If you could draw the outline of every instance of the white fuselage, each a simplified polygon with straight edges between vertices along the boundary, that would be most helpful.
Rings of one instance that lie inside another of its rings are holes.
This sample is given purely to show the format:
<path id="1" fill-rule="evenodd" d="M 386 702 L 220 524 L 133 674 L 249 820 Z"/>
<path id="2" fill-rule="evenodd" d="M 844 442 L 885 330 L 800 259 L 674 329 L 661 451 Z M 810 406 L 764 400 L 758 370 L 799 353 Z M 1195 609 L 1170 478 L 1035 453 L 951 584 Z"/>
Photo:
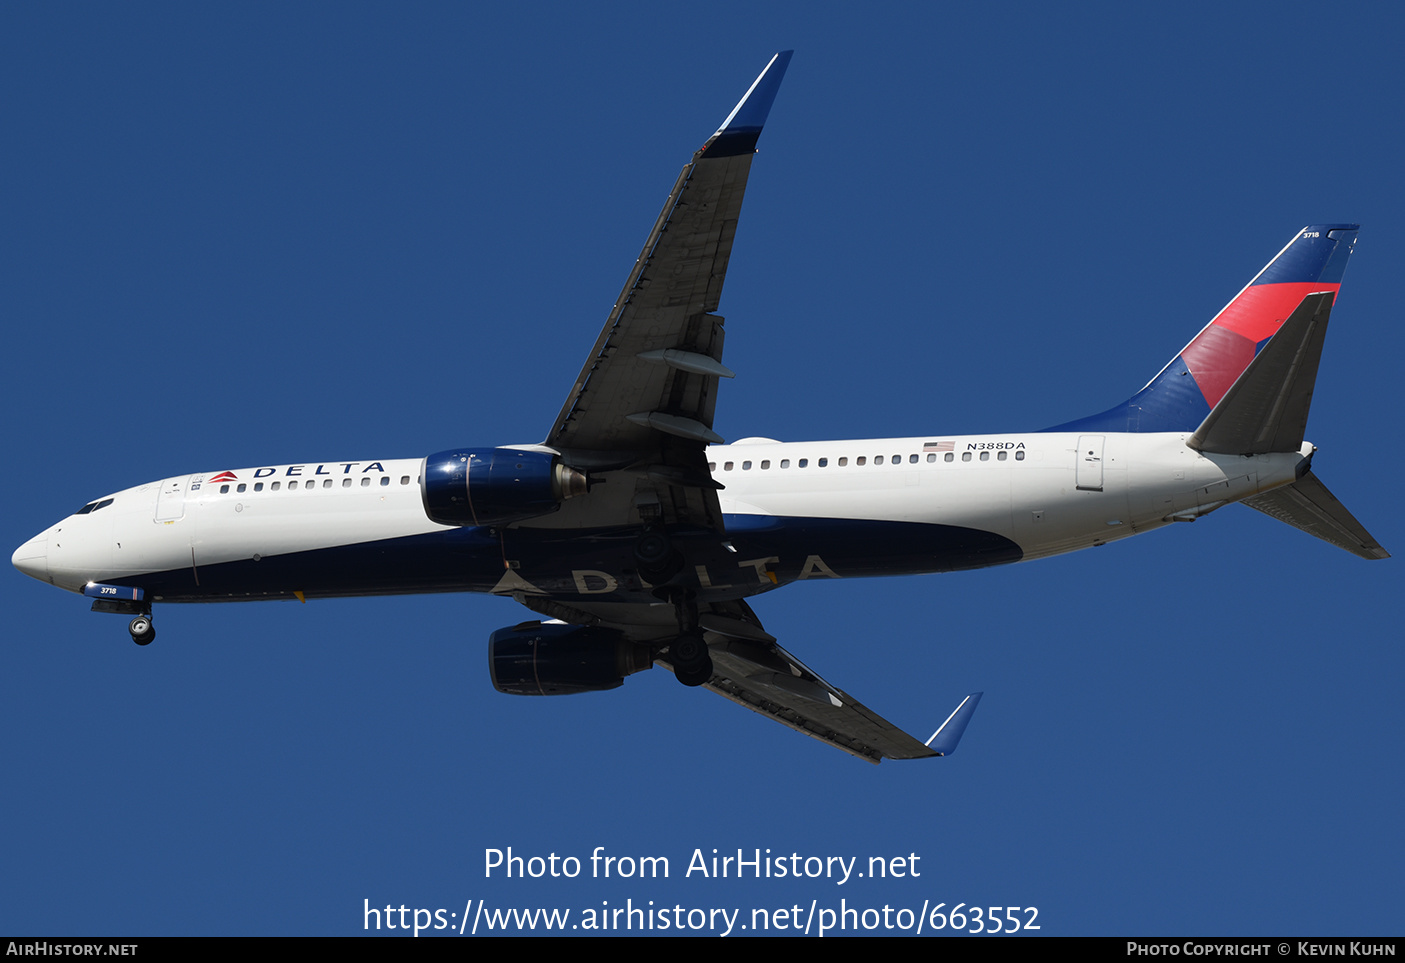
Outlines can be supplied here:
<path id="1" fill-rule="evenodd" d="M 789 443 L 754 438 L 707 449 L 728 531 L 749 532 L 741 564 L 764 576 L 755 557 L 794 558 L 789 573 L 762 588 L 798 578 L 936 571 L 981 563 L 945 562 L 922 542 L 923 533 L 975 533 L 1018 547 L 986 564 L 1043 557 L 1101 544 L 1207 513 L 1222 505 L 1293 482 L 1310 445 L 1298 452 L 1249 456 L 1205 455 L 1186 447 L 1187 433 L 1084 434 L 1048 432 Z M 421 459 L 272 466 L 180 476 L 118 492 L 49 528 L 16 551 L 14 563 L 29 574 L 79 593 L 90 583 L 140 584 L 153 573 L 188 572 L 192 583 L 176 598 L 185 601 L 224 599 L 286 597 L 304 583 L 309 594 L 344 595 L 464 590 L 493 591 L 503 569 L 498 530 L 463 530 L 427 518 L 420 490 Z M 416 552 L 447 554 L 464 575 L 439 577 L 446 563 L 435 562 L 430 576 L 419 580 L 412 561 Z M 826 539 L 825 525 L 862 533 L 862 523 L 874 523 L 874 538 Z M 332 574 L 305 571 L 331 556 L 348 572 L 343 583 Z M 551 531 L 553 515 L 506 529 Z M 237 583 L 224 584 L 211 573 L 242 564 Z M 293 575 L 271 563 L 291 558 L 303 560 Z M 896 554 L 886 533 L 898 531 L 908 538 Z M 699 572 L 716 584 L 727 573 Z"/>
<path id="2" fill-rule="evenodd" d="M 720 493 L 724 513 L 881 520 L 958 526 L 1002 535 L 1020 546 L 1024 559 L 1050 556 L 1141 533 L 1175 521 L 1187 521 L 1227 504 L 1292 482 L 1311 444 L 1294 453 L 1247 456 L 1205 455 L 1186 447 L 1189 432 L 1134 434 L 1032 433 L 910 438 L 792 443 L 756 439 L 708 449 L 714 476 L 727 487 Z"/>

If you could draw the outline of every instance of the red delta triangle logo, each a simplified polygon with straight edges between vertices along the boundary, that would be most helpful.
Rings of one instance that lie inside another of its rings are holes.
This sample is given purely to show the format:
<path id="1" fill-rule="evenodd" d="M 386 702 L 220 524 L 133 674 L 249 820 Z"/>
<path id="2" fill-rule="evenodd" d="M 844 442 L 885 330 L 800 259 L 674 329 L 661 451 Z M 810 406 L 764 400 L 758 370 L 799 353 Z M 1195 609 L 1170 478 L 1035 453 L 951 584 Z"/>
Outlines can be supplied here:
<path id="1" fill-rule="evenodd" d="M 209 479 L 210 483 L 238 480 L 236 474 L 231 471 L 225 471 L 216 475 Z"/>

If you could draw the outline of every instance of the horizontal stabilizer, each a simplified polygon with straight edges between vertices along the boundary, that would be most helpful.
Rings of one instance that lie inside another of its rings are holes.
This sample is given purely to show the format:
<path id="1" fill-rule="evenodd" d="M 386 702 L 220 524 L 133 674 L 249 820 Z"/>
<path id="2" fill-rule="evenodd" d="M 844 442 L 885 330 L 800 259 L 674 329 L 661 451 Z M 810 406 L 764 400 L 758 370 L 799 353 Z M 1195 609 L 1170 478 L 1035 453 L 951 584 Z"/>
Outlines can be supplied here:
<path id="1" fill-rule="evenodd" d="M 1331 291 L 1308 294 L 1210 412 L 1187 443 L 1190 448 L 1211 453 L 1242 455 L 1298 451 L 1302 445 L 1328 321 L 1335 296 Z"/>
<path id="2" fill-rule="evenodd" d="M 1291 485 L 1245 499 L 1244 504 L 1321 539 L 1366 559 L 1382 559 L 1390 556 L 1312 472 L 1308 471 Z"/>

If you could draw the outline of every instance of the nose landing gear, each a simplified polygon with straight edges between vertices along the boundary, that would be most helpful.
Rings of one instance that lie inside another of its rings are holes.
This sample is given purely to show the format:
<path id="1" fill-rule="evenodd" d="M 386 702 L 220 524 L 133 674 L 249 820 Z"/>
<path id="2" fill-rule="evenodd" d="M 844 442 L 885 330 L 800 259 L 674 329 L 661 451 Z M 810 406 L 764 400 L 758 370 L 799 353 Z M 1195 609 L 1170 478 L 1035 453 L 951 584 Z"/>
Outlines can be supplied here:
<path id="1" fill-rule="evenodd" d="M 150 615 L 139 615 L 129 623 L 129 632 L 134 642 L 139 645 L 146 645 L 153 641 L 156 633 Z"/>
<path id="2" fill-rule="evenodd" d="M 116 598 L 106 595 L 94 598 L 91 609 L 95 612 L 134 616 L 129 624 L 129 632 L 133 641 L 139 645 L 147 645 L 155 639 L 155 632 L 151 616 L 151 604 L 141 598 L 141 590 L 137 589 L 135 598 Z M 84 593 L 91 595 L 93 590 L 115 593 L 119 588 L 124 592 L 131 592 L 130 587 L 106 586 L 89 583 L 89 590 Z"/>

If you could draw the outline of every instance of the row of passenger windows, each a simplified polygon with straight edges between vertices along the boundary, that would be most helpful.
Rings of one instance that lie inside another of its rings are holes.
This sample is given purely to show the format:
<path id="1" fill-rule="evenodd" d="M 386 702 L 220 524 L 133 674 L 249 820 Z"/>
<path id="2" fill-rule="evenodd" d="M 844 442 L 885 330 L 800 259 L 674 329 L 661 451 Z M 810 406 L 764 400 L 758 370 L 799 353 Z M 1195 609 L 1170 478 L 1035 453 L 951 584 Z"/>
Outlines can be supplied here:
<path id="1" fill-rule="evenodd" d="M 316 481 L 309 479 L 304 482 L 303 490 L 311 491 L 316 488 Z M 294 479 L 287 482 L 288 491 L 299 490 L 299 481 Z M 249 487 L 248 483 L 238 483 L 233 489 L 238 493 L 244 493 Z M 384 475 L 380 477 L 379 486 L 384 487 L 391 485 L 391 477 Z M 360 487 L 370 488 L 373 480 L 367 476 L 362 476 Z M 265 482 L 255 482 L 252 486 L 253 492 L 262 492 L 265 488 Z M 274 481 L 269 484 L 269 491 L 279 491 L 282 481 Z M 343 478 L 341 488 L 352 488 L 353 478 Z M 333 479 L 322 480 L 322 489 L 333 488 Z M 222 484 L 219 490 L 220 494 L 230 493 L 232 485 Z M 400 477 L 399 485 L 406 486 L 410 484 L 410 475 Z"/>
<path id="2" fill-rule="evenodd" d="M 992 451 L 985 450 L 978 453 L 968 451 L 961 453 L 961 462 L 973 461 L 973 454 L 978 454 L 979 461 L 991 461 Z M 994 452 L 996 461 L 1008 461 L 1011 454 L 1007 449 Z M 891 455 L 890 465 L 898 466 L 904 463 L 902 454 Z M 816 458 L 816 467 L 826 468 L 830 462 L 827 457 Z M 921 460 L 919 454 L 908 454 L 907 464 L 918 464 Z M 1012 453 L 1015 461 L 1025 461 L 1025 451 L 1021 449 Z M 808 457 L 796 460 L 796 468 L 806 468 L 810 464 Z M 768 470 L 773 466 L 770 459 L 759 461 L 760 470 Z M 733 461 L 726 461 L 721 468 L 725 471 L 733 471 L 737 464 Z M 836 467 L 848 466 L 849 458 L 844 456 L 836 459 Z M 791 468 L 791 458 L 779 460 L 779 469 Z M 935 464 L 938 460 L 937 453 L 926 453 L 926 462 Z M 885 465 L 885 456 L 879 455 L 872 458 L 873 465 Z M 859 456 L 854 459 L 855 466 L 864 466 L 868 460 L 866 456 Z M 943 462 L 950 463 L 955 461 L 954 453 L 946 452 L 942 457 Z M 747 460 L 741 462 L 740 470 L 751 470 L 754 462 Z M 717 462 L 709 462 L 709 471 L 717 471 Z"/>

